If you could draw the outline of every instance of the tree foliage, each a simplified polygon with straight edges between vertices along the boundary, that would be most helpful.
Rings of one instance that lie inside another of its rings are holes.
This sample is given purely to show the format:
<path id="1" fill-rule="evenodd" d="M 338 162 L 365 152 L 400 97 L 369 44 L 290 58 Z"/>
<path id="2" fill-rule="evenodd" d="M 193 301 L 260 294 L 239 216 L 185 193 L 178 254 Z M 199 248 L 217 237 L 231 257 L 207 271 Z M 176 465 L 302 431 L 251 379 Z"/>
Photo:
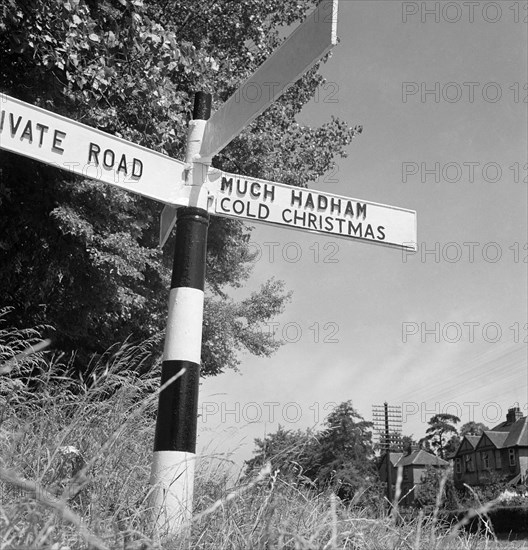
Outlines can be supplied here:
<path id="1" fill-rule="evenodd" d="M 458 441 L 458 433 L 456 425 L 461 420 L 457 416 L 445 413 L 441 413 L 431 417 L 428 423 L 429 427 L 427 429 L 425 438 L 430 444 L 432 451 L 443 459 L 450 453 L 455 452 Z"/>
<path id="2" fill-rule="evenodd" d="M 366 483 L 373 483 L 375 478 L 374 456 L 371 431 L 372 423 L 364 420 L 361 416 L 353 407 L 351 402 L 347 401 L 340 404 L 333 410 L 325 421 L 326 429 L 322 432 L 319 442 L 319 451 L 317 459 L 319 483 L 335 486 L 340 496 L 351 498 Z"/>
<path id="3" fill-rule="evenodd" d="M 171 156 L 183 158 L 187 124 L 195 90 L 212 92 L 216 109 L 280 42 L 285 27 L 299 22 L 313 5 L 309 0 L 252 0 L 203 2 L 151 0 L 11 0 L 3 3 L 0 22 L 1 82 L 5 93 Z M 160 204 L 2 151 L 0 195 L 0 306 L 12 306 L 11 322 L 23 327 L 43 323 L 53 327 L 56 344 L 63 349 L 79 349 L 79 356 L 102 352 L 115 342 L 126 338 L 143 339 L 163 331 L 173 243 L 160 250 L 156 247 Z M 212 219 L 207 260 L 206 319 L 203 348 L 203 374 L 216 374 L 238 365 L 238 351 L 269 356 L 278 344 L 262 335 L 261 324 L 282 311 L 289 296 L 279 281 L 270 281 L 251 296 L 239 302 L 229 299 L 229 289 L 244 286 L 253 265 L 248 243 L 251 230 L 237 221 Z M 360 130 L 334 118 L 319 128 L 302 127 L 294 119 L 323 81 L 316 66 L 215 158 L 212 166 L 303 187 L 332 167 L 336 156 L 346 156 L 345 148 Z"/>
<path id="4" fill-rule="evenodd" d="M 489 430 L 489 427 L 482 423 L 473 421 L 469 421 L 461 426 L 459 432 L 460 438 L 461 438 L 467 435 L 475 436 L 479 436 L 485 431 Z"/>
<path id="5" fill-rule="evenodd" d="M 307 431 L 290 431 L 280 427 L 277 432 L 270 434 L 264 439 L 256 439 L 254 457 L 246 462 L 247 472 L 255 472 L 269 460 L 274 470 L 279 470 L 281 475 L 290 480 L 306 482 L 320 490 L 330 487 L 342 498 L 349 500 L 362 489 L 375 487 L 377 482 L 371 431 L 372 423 L 364 420 L 348 401 L 340 404 L 331 412 L 325 421 L 325 428 L 319 432 Z"/>
<path id="6" fill-rule="evenodd" d="M 409 437 L 409 435 L 403 435 L 401 439 L 401 449 L 395 449 L 407 454 L 411 452 L 413 447 L 419 447 L 418 442 L 414 439 L 414 435 L 412 433 Z"/>

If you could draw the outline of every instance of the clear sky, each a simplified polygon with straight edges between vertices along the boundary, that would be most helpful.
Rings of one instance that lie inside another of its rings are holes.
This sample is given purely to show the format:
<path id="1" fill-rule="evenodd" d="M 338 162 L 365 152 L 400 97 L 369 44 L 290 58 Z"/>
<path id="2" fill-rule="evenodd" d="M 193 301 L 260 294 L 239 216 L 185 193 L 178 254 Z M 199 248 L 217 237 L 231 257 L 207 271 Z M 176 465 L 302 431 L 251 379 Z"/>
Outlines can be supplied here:
<path id="1" fill-rule="evenodd" d="M 243 354 L 240 370 L 204 380 L 200 389 L 202 417 L 198 420 L 198 447 L 204 454 L 231 453 L 236 465 L 251 457 L 254 439 L 276 430 L 279 424 L 294 429 L 318 425 L 333 405 L 349 399 L 364 418 L 371 419 L 372 404 L 403 405 L 403 434 L 424 437 L 428 418 L 438 412 L 448 412 L 492 427 L 503 420 L 508 407 L 517 404 L 528 413 L 527 322 L 527 259 L 528 91 L 526 2 L 505 0 L 494 2 L 339 1 L 338 35 L 341 41 L 322 70 L 328 82 L 298 117 L 299 124 L 320 125 L 335 115 L 352 124 L 363 124 L 364 132 L 349 146 L 347 159 L 338 160 L 338 170 L 309 185 L 315 189 L 418 211 L 418 253 L 260 225 L 253 231 L 253 246 L 262 252 L 245 292 L 249 293 L 271 276 L 284 280 L 294 297 L 275 327 L 277 337 L 288 342 L 271 358 L 259 359 Z"/>

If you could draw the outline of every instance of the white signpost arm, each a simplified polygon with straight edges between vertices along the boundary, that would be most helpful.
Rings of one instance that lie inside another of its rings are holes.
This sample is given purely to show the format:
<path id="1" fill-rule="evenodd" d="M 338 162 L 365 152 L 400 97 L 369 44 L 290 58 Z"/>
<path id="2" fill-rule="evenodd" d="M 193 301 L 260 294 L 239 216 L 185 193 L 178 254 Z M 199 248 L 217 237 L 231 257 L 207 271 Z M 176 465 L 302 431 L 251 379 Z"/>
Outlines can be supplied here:
<path id="1" fill-rule="evenodd" d="M 307 18 L 288 38 L 238 89 L 211 117 L 206 127 L 200 155 L 205 159 L 210 159 L 222 149 L 252 121 L 268 107 L 333 47 L 337 44 L 337 0 L 322 0 L 317 7 Z"/>
<path id="2" fill-rule="evenodd" d="M 312 232 L 331 237 L 338 237 L 403 249 L 416 250 L 417 215 L 416 211 L 310 189 L 301 188 L 256 178 L 223 172 L 216 169 L 210 169 L 208 175 L 207 187 L 212 198 L 209 208 L 210 213 L 224 217 L 243 219 L 251 222 L 272 224 L 293 229 Z"/>
<path id="3" fill-rule="evenodd" d="M 112 135 L 3 94 L 0 101 L 0 148 L 15 153 L 28 157 L 84 177 L 101 181 L 167 204 L 184 206 L 189 202 L 184 185 L 184 175 L 185 163 Z"/>

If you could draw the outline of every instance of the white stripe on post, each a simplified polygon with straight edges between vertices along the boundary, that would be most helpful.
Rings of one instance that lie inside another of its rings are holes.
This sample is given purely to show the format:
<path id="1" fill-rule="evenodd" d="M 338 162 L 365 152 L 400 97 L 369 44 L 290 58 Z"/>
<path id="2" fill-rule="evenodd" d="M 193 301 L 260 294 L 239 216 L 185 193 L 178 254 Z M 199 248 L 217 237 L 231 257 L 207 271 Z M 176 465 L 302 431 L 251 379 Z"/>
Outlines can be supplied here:
<path id="1" fill-rule="evenodd" d="M 155 520 L 157 527 L 160 531 L 175 532 L 187 521 L 192 517 L 192 510 L 195 464 L 196 457 L 195 453 L 180 451 L 154 451 L 150 483 L 153 488 L 152 503 L 155 508 L 156 514 Z M 180 511 L 179 517 L 174 517 L 173 513 L 175 510 Z"/>
<path id="2" fill-rule="evenodd" d="M 191 288 L 172 288 L 169 297 L 169 309 L 164 350 L 164 360 L 175 360 L 190 361 L 199 365 L 201 360 L 201 351 L 203 314 L 204 294 L 202 290 Z M 199 332 L 195 327 L 200 327 Z"/>

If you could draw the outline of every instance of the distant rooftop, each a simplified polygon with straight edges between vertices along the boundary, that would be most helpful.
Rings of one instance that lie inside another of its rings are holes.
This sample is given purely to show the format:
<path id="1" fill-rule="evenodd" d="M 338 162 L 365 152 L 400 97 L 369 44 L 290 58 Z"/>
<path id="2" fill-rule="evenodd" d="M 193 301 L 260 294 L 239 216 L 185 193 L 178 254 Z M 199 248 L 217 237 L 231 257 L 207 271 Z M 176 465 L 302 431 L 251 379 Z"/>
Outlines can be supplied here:
<path id="1" fill-rule="evenodd" d="M 528 417 L 524 417 L 519 407 L 514 407 L 509 409 L 506 417 L 506 421 L 502 422 L 491 430 L 492 433 L 505 433 L 506 437 L 502 445 L 503 447 L 522 446 L 528 446 Z M 485 433 L 489 436 L 488 432 Z"/>
<path id="2" fill-rule="evenodd" d="M 474 450 L 484 435 L 491 441 L 496 448 L 508 448 L 516 446 L 528 447 L 528 417 L 524 417 L 518 406 L 514 407 L 509 410 L 505 421 L 496 426 L 490 430 L 485 430 L 481 436 L 468 435 L 463 438 L 454 456 L 457 455 L 464 440 L 467 440 Z"/>
<path id="3" fill-rule="evenodd" d="M 425 451 L 420 449 L 412 452 L 408 455 L 403 457 L 398 461 L 396 465 L 397 467 L 401 466 L 414 465 L 426 466 L 430 465 L 439 466 L 447 466 L 448 462 L 440 458 Z"/>

